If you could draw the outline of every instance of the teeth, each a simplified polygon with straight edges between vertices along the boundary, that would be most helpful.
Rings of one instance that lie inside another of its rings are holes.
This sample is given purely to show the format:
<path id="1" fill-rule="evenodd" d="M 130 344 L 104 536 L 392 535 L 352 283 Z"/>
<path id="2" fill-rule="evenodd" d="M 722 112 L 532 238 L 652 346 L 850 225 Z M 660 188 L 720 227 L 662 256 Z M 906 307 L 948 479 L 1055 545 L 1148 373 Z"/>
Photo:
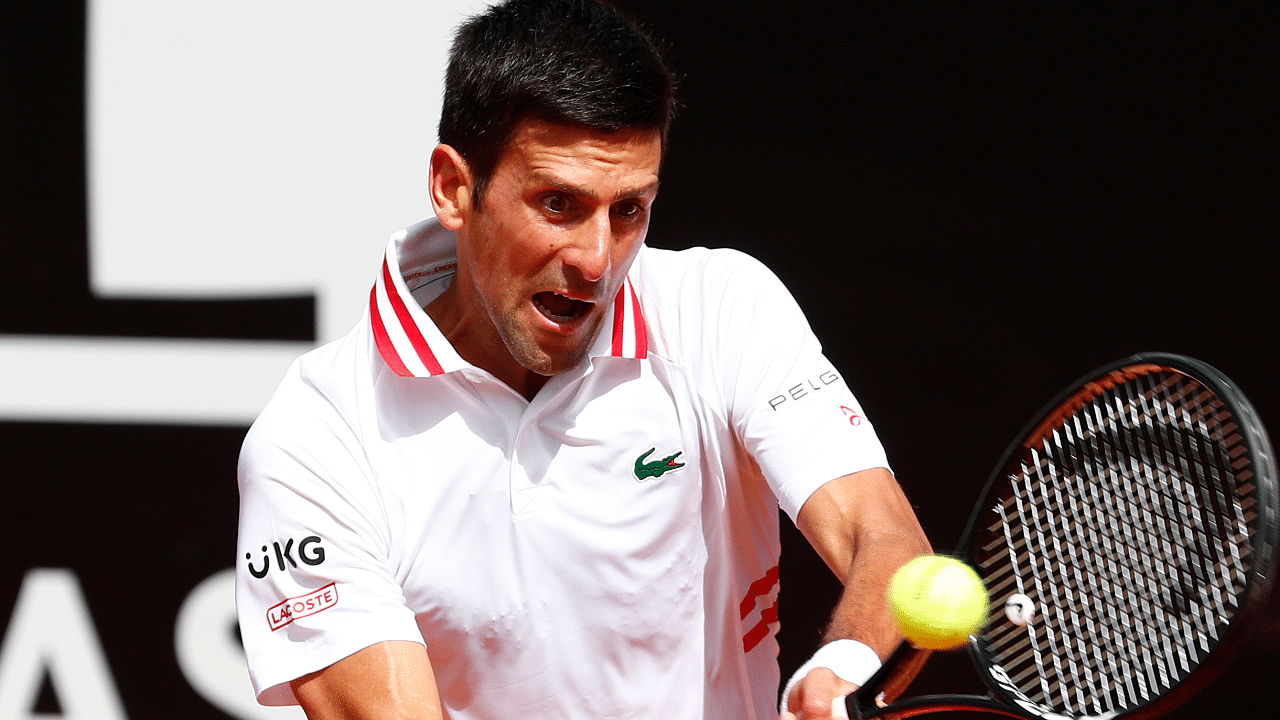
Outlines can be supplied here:
<path id="1" fill-rule="evenodd" d="M 587 304 L 582 301 L 568 298 L 556 293 L 538 293 L 549 298 L 555 298 L 557 306 L 568 306 L 564 308 L 569 311 L 565 314 L 557 313 L 548 308 L 541 298 L 535 295 L 533 299 L 536 308 L 544 315 L 556 322 L 565 322 L 573 319 L 581 314 Z"/>
<path id="2" fill-rule="evenodd" d="M 552 312 L 544 306 L 541 302 L 535 301 L 535 305 L 540 312 L 552 320 L 563 321 L 570 319 L 569 316 L 559 315 Z"/>

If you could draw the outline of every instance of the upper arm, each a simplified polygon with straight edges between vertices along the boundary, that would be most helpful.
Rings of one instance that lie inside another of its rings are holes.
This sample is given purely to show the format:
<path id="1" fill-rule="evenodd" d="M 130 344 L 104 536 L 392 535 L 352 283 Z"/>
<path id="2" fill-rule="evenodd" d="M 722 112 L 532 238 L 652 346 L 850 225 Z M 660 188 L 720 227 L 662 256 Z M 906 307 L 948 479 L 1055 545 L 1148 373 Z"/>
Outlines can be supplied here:
<path id="1" fill-rule="evenodd" d="M 294 680 L 291 685 L 294 694 L 310 720 L 440 720 L 443 716 L 434 677 L 425 647 L 415 642 L 389 641 L 375 644 L 343 659 L 326 668 Z"/>
<path id="2" fill-rule="evenodd" d="M 237 558 L 236 601 L 242 637 L 252 680 L 260 702 L 266 705 L 288 705 L 296 701 L 288 683 L 297 677 L 328 666 L 376 643 L 390 640 L 423 641 L 396 574 L 392 521 L 384 510 L 395 489 L 374 483 L 358 440 L 344 418 L 292 372 L 246 437 L 239 466 L 241 500 Z"/>
<path id="3" fill-rule="evenodd" d="M 809 497 L 798 513 L 797 524 L 801 532 L 842 582 L 847 582 L 856 561 L 862 564 L 873 562 L 895 563 L 894 569 L 904 560 L 930 551 L 930 545 L 905 494 L 891 472 L 884 468 L 872 468 L 840 477 L 821 486 Z M 858 551 L 874 546 L 876 556 Z"/>
<path id="4" fill-rule="evenodd" d="M 747 255 L 731 251 L 714 251 L 706 255 L 705 287 L 714 288 L 718 301 L 704 303 L 706 328 L 699 327 L 688 343 L 704 354 L 689 365 L 707 376 L 698 381 L 717 388 L 728 421 L 744 449 L 757 464 L 782 509 L 795 521 L 801 505 L 823 484 L 849 471 L 888 465 L 886 456 L 873 427 L 842 376 L 826 357 L 803 312 L 783 283 L 767 268 Z"/>

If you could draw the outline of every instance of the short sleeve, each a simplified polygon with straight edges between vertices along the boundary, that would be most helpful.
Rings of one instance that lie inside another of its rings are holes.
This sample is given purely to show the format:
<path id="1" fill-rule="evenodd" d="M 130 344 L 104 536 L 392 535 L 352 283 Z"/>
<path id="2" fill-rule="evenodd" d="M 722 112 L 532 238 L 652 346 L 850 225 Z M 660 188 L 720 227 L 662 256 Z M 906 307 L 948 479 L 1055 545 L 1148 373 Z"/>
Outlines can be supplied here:
<path id="1" fill-rule="evenodd" d="M 311 385 L 301 380 L 296 362 L 277 392 L 249 432 L 242 448 L 238 470 L 241 501 L 236 573 L 236 596 L 240 627 L 254 688 L 262 705 L 296 704 L 288 683 L 305 674 L 319 670 L 370 645 L 387 640 L 423 641 L 393 570 L 387 519 L 358 438 L 341 414 Z"/>
<path id="2" fill-rule="evenodd" d="M 850 473 L 888 465 L 887 458 L 872 425 L 842 375 L 825 356 L 801 309 L 779 279 L 758 261 L 735 251 L 716 251 L 723 256 L 710 271 L 718 276 L 712 286 L 724 289 L 715 320 L 717 362 L 731 424 L 743 445 L 759 466 L 782 507 L 793 520 L 808 497 L 826 482 Z"/>

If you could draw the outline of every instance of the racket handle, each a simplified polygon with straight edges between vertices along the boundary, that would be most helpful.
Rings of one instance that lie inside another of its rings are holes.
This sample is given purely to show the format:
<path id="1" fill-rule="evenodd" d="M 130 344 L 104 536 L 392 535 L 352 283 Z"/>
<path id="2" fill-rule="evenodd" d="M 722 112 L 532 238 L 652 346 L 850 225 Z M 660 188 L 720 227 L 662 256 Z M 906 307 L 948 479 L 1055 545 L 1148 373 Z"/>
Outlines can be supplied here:
<path id="1" fill-rule="evenodd" d="M 850 719 L 859 720 L 864 717 L 862 707 L 875 708 L 876 698 L 883 693 L 890 700 L 901 694 L 914 678 L 930 655 L 931 651 L 920 648 L 905 639 L 871 678 L 849 697 L 848 704 Z"/>

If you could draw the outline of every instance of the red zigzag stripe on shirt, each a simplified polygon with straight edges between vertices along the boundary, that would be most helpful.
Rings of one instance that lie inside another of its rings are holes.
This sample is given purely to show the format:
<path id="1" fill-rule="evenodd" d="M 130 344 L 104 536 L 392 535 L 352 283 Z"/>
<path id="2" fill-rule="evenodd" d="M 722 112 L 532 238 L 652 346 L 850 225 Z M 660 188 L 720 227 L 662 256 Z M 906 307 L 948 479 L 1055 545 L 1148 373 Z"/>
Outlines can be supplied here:
<path id="1" fill-rule="evenodd" d="M 768 594 L 778 583 L 779 577 L 779 567 L 775 566 L 767 571 L 764 577 L 752 583 L 740 606 L 741 619 L 745 620 L 756 607 L 757 599 Z M 760 613 L 760 621 L 743 636 L 744 652 L 749 652 L 762 640 L 769 634 L 769 625 L 778 622 L 778 607 L 776 598 L 770 607 L 762 609 Z"/>

